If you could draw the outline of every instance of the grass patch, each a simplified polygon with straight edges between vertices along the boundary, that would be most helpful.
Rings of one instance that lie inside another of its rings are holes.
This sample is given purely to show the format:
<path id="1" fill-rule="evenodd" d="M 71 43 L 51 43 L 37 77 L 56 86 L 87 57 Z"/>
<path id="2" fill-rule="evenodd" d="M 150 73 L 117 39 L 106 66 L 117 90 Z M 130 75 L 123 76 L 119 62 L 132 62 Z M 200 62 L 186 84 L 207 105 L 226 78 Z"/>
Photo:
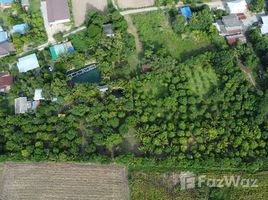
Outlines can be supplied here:
<path id="1" fill-rule="evenodd" d="M 205 93 L 209 92 L 212 86 L 217 85 L 217 76 L 215 72 L 211 66 L 210 66 L 194 65 L 196 66 L 189 67 L 187 70 L 187 71 L 189 78 L 188 85 L 191 90 L 196 94 L 201 96 L 207 94 Z"/>
<path id="2" fill-rule="evenodd" d="M 32 13 L 41 11 L 40 10 L 41 4 L 40 0 L 30 0 L 30 12 Z"/>
<path id="3" fill-rule="evenodd" d="M 2 25 L 7 26 L 8 24 L 8 13 L 6 12 L 0 12 L 0 25 Z"/>
<path id="4" fill-rule="evenodd" d="M 154 11 L 156 12 L 151 12 L 143 14 L 135 15 L 134 14 L 133 19 L 134 23 L 138 30 L 141 40 L 145 46 L 153 45 L 157 47 L 157 46 L 161 46 L 165 47 L 170 54 L 175 58 L 179 60 L 184 60 L 189 56 L 197 54 L 201 51 L 210 46 L 210 40 L 205 33 L 202 33 L 198 31 L 194 31 L 188 34 L 177 35 L 172 29 L 168 21 L 167 14 L 163 11 Z"/>
<path id="5" fill-rule="evenodd" d="M 219 188 L 215 187 L 213 188 L 205 186 L 199 188 L 197 187 L 193 189 L 181 190 L 179 182 L 180 172 L 172 173 L 168 173 L 146 172 L 132 172 L 130 175 L 130 183 L 131 199 L 134 200 L 146 199 L 147 200 L 253 200 L 251 199 L 265 200 L 267 199 L 268 191 L 268 172 L 262 172 L 255 174 L 241 174 L 241 179 L 257 179 L 257 183 L 258 187 L 251 188 L 245 187 L 227 187 Z M 221 178 L 225 176 L 238 175 L 239 173 L 234 174 L 228 173 L 207 173 L 201 175 L 206 175 L 207 178 Z"/>

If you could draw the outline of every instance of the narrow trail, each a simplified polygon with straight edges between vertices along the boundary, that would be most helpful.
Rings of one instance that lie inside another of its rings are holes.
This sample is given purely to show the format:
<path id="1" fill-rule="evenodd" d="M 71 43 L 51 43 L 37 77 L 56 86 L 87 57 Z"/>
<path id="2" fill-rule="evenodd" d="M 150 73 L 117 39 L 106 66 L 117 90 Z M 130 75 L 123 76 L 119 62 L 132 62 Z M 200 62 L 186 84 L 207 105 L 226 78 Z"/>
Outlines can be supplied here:
<path id="1" fill-rule="evenodd" d="M 133 23 L 132 19 L 130 15 L 124 15 L 124 17 L 128 24 L 128 32 L 134 36 L 135 40 L 137 54 L 141 53 L 142 51 L 142 43 L 140 41 L 137 30 Z"/>
<path id="2" fill-rule="evenodd" d="M 253 78 L 252 70 L 242 64 L 240 60 L 237 58 L 237 61 L 241 70 L 242 71 L 247 75 L 250 81 L 254 86 L 255 88 L 256 86 L 256 81 L 254 77 Z"/>

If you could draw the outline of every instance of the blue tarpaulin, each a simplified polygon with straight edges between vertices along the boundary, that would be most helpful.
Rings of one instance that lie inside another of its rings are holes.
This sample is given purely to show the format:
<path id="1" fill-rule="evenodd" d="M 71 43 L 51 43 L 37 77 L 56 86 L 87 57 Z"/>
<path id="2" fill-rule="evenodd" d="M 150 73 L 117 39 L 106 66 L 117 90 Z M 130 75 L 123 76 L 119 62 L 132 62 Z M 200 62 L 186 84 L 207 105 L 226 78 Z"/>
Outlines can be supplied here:
<path id="1" fill-rule="evenodd" d="M 20 24 L 13 26 L 12 31 L 14 33 L 19 33 L 23 35 L 24 33 L 25 35 L 26 30 L 29 29 L 29 25 L 27 24 Z"/>
<path id="2" fill-rule="evenodd" d="M 192 16 L 192 12 L 189 6 L 184 7 L 180 8 L 181 14 L 187 18 L 190 18 Z"/>

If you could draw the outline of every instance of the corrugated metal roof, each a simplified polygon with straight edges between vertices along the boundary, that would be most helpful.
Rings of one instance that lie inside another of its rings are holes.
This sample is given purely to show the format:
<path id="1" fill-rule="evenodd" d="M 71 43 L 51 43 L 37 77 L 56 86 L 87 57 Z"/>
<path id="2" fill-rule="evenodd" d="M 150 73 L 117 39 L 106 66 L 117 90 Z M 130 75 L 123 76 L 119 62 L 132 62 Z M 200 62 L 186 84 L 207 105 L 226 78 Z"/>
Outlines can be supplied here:
<path id="1" fill-rule="evenodd" d="M 48 21 L 48 22 L 52 23 L 56 21 L 58 21 L 70 19 L 70 16 L 68 2 L 67 0 L 46 0 L 47 7 Z"/>
<path id="2" fill-rule="evenodd" d="M 8 33 L 4 31 L 1 31 L 0 34 L 0 43 L 3 42 L 4 42 L 8 40 Z"/>
<path id="3" fill-rule="evenodd" d="M 18 63 L 17 64 L 18 69 L 20 73 L 26 72 L 40 67 L 39 66 L 38 60 L 36 56 L 36 54 L 33 54 L 20 58 Z"/>
<path id="4" fill-rule="evenodd" d="M 15 33 L 19 33 L 23 35 L 24 33 L 25 35 L 26 30 L 29 29 L 29 25 L 25 23 L 23 24 L 19 24 L 12 27 L 12 32 Z"/>
<path id="5" fill-rule="evenodd" d="M 11 3 L 15 0 L 0 0 L 0 3 Z"/>

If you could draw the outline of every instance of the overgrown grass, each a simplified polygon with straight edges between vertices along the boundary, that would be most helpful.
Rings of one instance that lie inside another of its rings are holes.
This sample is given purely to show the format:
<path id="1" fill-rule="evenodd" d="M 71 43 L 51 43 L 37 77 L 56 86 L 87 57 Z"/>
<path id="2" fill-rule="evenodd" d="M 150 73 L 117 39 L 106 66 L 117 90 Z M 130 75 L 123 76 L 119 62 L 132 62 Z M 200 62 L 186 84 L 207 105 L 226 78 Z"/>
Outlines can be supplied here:
<path id="1" fill-rule="evenodd" d="M 204 185 L 200 188 L 197 187 L 193 189 L 181 190 L 179 182 L 180 172 L 172 173 L 165 173 L 137 172 L 132 172 L 130 175 L 130 181 L 131 199 L 134 200 L 144 199 L 149 200 L 250 200 L 255 199 L 262 200 L 266 200 L 268 195 L 268 172 L 263 172 L 256 174 L 240 174 L 241 178 L 250 179 L 257 179 L 257 183 L 258 187 L 231 187 L 215 188 L 208 187 Z M 201 174 L 206 176 L 208 178 L 221 178 L 225 176 L 239 175 L 239 173 L 234 174 L 230 173 L 224 173 L 220 174 L 216 173 Z"/>
<path id="2" fill-rule="evenodd" d="M 41 5 L 41 1 L 39 0 L 30 0 L 30 12 L 34 13 L 35 12 L 39 12 L 40 10 Z"/>
<path id="3" fill-rule="evenodd" d="M 133 20 L 138 30 L 138 32 L 142 41 L 145 46 L 153 45 L 157 47 L 157 46 L 161 46 L 165 47 L 170 54 L 175 58 L 179 60 L 185 60 L 191 56 L 196 54 L 210 46 L 210 40 L 206 34 L 198 31 L 194 31 L 188 34 L 177 35 L 172 29 L 168 21 L 167 14 L 163 11 L 156 11 L 152 12 L 133 16 Z"/>

